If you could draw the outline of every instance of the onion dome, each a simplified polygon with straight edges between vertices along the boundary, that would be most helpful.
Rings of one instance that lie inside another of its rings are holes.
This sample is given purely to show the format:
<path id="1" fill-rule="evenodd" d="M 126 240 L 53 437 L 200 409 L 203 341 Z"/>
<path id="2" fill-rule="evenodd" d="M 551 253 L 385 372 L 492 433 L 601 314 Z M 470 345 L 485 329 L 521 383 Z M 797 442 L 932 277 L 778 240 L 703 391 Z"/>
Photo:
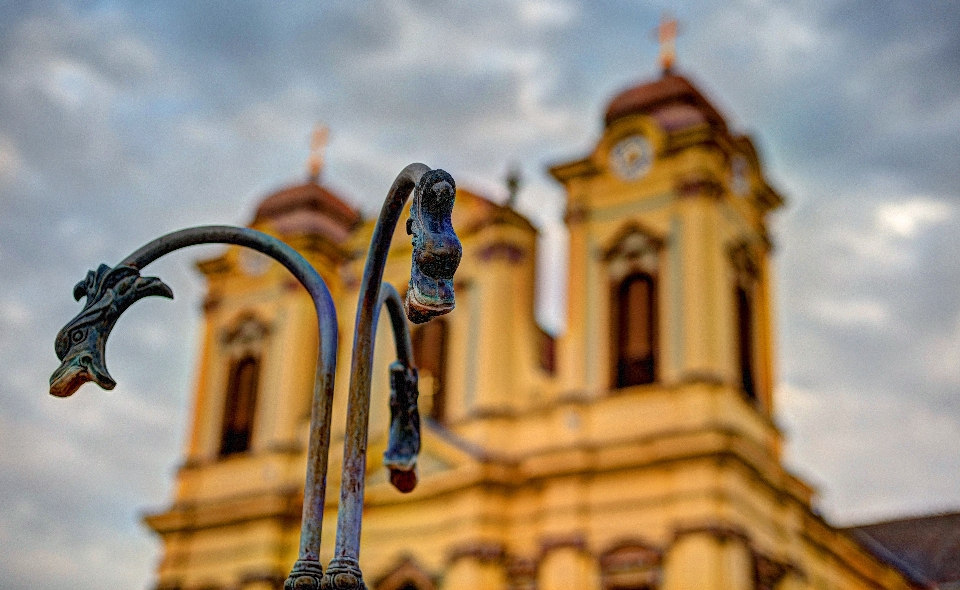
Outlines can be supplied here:
<path id="1" fill-rule="evenodd" d="M 336 244 L 343 244 L 362 221 L 360 213 L 328 189 L 318 183 L 316 177 L 312 177 L 307 183 L 282 189 L 266 198 L 258 208 L 252 225 L 268 223 L 281 235 L 316 235 L 324 237 Z"/>
<path id="2" fill-rule="evenodd" d="M 670 132 L 703 124 L 708 124 L 720 131 L 726 133 L 726 124 L 719 112 L 712 105 L 686 78 L 666 71 L 660 79 L 635 86 L 620 93 L 612 100 L 607 109 L 605 120 L 607 126 L 620 119 L 635 114 L 651 115 L 665 131 Z"/>

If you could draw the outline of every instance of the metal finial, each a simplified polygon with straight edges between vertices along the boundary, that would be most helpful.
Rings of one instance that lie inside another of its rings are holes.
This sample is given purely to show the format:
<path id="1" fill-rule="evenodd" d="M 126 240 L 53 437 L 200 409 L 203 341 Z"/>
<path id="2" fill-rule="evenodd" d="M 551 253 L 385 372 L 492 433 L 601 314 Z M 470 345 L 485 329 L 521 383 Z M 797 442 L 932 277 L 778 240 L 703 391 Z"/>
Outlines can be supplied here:
<path id="1" fill-rule="evenodd" d="M 308 173 L 310 181 L 316 183 L 319 179 L 325 160 L 325 153 L 329 137 L 329 128 L 325 125 L 318 124 L 313 133 L 311 143 L 311 152 L 308 161 Z"/>
<path id="2" fill-rule="evenodd" d="M 678 21 L 667 12 L 661 16 L 661 21 L 655 31 L 660 44 L 660 62 L 664 76 L 671 73 L 676 59 L 676 46 L 675 42 L 678 34 Z"/>
<path id="3" fill-rule="evenodd" d="M 505 181 L 508 192 L 508 198 L 505 205 L 512 210 L 515 206 L 522 180 L 520 166 L 512 165 L 508 172 Z"/>

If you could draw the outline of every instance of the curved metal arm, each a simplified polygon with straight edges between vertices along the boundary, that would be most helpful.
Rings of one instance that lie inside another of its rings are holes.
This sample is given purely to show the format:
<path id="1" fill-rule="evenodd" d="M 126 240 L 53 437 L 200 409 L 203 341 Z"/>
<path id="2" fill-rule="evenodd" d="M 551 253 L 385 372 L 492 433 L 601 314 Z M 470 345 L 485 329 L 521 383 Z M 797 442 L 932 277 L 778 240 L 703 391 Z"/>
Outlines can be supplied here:
<path id="1" fill-rule="evenodd" d="M 398 360 L 390 365 L 390 424 L 388 445 L 384 455 L 384 465 L 390 472 L 391 483 L 401 492 L 407 493 L 413 490 L 417 483 L 416 463 L 420 448 L 420 419 L 418 407 L 418 373 L 414 365 L 410 332 L 403 311 L 403 303 L 396 289 L 388 283 L 381 284 L 378 309 L 388 309 L 394 335 Z"/>
<path id="2" fill-rule="evenodd" d="M 319 553 L 325 494 L 333 392 L 336 368 L 337 320 L 333 300 L 322 278 L 306 259 L 289 246 L 277 239 L 252 229 L 227 226 L 205 226 L 182 230 L 160 237 L 137 250 L 112 269 L 103 264 L 74 288 L 75 299 L 86 297 L 84 309 L 59 332 L 56 341 L 56 352 L 62 363 L 51 378 L 51 394 L 62 397 L 72 395 L 85 381 L 93 381 L 105 389 L 112 389 L 116 384 L 106 370 L 104 356 L 106 341 L 119 316 L 132 304 L 145 296 L 156 295 L 172 298 L 173 294 L 168 286 L 155 277 L 140 277 L 139 270 L 167 253 L 192 245 L 219 243 L 249 247 L 273 258 L 289 270 L 307 290 L 313 300 L 318 320 L 319 344 L 318 359 L 311 413 L 311 426 L 304 496 L 299 557 L 290 575 L 291 580 L 313 581 L 319 587 L 322 574 Z"/>
<path id="3" fill-rule="evenodd" d="M 413 255 L 410 286 L 407 293 L 406 309 L 409 320 L 419 323 L 452 310 L 454 305 L 452 278 L 461 258 L 462 248 L 453 230 L 450 217 L 455 197 L 455 181 L 443 170 L 431 170 L 423 164 L 411 164 L 400 173 L 391 187 L 374 230 L 361 283 L 356 319 L 347 415 L 346 433 L 335 554 L 325 577 L 326 587 L 336 590 L 365 588 L 359 566 L 359 551 L 364 490 L 373 346 L 383 273 L 394 230 L 410 193 L 415 192 L 407 232 L 413 235 Z"/>

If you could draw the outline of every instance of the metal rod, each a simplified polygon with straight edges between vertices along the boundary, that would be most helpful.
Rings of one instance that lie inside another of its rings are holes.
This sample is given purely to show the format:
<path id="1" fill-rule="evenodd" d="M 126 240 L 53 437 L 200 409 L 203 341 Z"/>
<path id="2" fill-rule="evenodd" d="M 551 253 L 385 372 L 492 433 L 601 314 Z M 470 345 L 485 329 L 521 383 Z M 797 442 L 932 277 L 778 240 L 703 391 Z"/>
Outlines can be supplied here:
<path id="1" fill-rule="evenodd" d="M 60 396 L 71 395 L 85 380 L 94 380 L 104 386 L 97 374 L 108 375 L 104 366 L 101 370 L 82 370 L 91 363 L 90 350 L 101 361 L 106 339 L 120 313 L 142 296 L 154 294 L 172 297 L 172 292 L 158 279 L 139 276 L 139 270 L 168 253 L 193 245 L 219 243 L 248 247 L 269 256 L 287 268 L 307 290 L 313 301 L 318 321 L 319 349 L 311 412 L 311 424 L 298 559 L 290 575 L 291 580 L 302 578 L 319 586 L 322 574 L 319 555 L 326 487 L 332 404 L 337 355 L 338 327 L 334 302 L 323 279 L 304 257 L 282 241 L 252 229 L 227 226 L 202 226 L 170 233 L 145 245 L 127 257 L 114 269 L 103 266 L 75 288 L 76 297 L 87 296 L 84 310 L 62 330 L 58 338 L 58 354 L 64 362 L 51 380 L 51 392 Z M 64 340 L 78 344 L 60 355 L 60 343 Z M 154 291 L 132 295 L 138 284 L 148 285 Z M 72 363 L 81 365 L 79 370 L 65 371 Z M 117 276 L 122 271 L 120 282 L 103 277 Z M 82 330 L 82 337 L 74 338 L 78 330 Z M 105 383 L 111 388 L 114 384 L 111 379 Z M 167 289 L 158 291 L 157 283 Z"/>
<path id="2" fill-rule="evenodd" d="M 450 175 L 440 169 L 432 170 L 422 164 L 411 164 L 400 173 L 394 182 L 382 207 L 371 241 L 361 283 L 356 317 L 344 446 L 344 454 L 335 553 L 324 578 L 325 587 L 335 590 L 357 590 L 365 587 L 359 565 L 359 555 L 364 494 L 370 396 L 374 346 L 383 274 L 394 231 L 407 199 L 414 193 L 407 233 L 412 235 L 413 249 L 410 281 L 405 304 L 406 316 L 415 323 L 423 323 L 454 308 L 453 275 L 461 260 L 462 248 L 452 226 L 451 216 L 455 198 L 455 182 Z M 413 445 L 419 450 L 419 416 L 414 412 L 404 411 L 406 426 L 397 430 L 406 440 L 390 470 L 408 468 L 407 472 L 415 477 Z M 416 370 L 408 370 L 402 375 L 392 369 L 392 385 L 400 386 L 406 399 L 416 401 Z M 392 473 L 391 480 L 402 492 L 409 481 L 397 481 Z M 398 443 L 393 427 L 397 422 L 392 419 L 391 438 Z M 415 427 L 415 436 L 410 427 Z"/>
<path id="3" fill-rule="evenodd" d="M 388 445 L 383 457 L 383 464 L 390 472 L 390 481 L 402 493 L 412 492 L 417 483 L 416 466 L 420 448 L 421 431 L 418 404 L 418 373 L 414 365 L 411 338 L 403 303 L 397 290 L 390 283 L 382 283 L 377 310 L 387 308 L 393 329 L 398 360 L 390 365 L 390 421 Z M 373 323 L 377 324 L 379 320 L 375 318 Z"/>
<path id="4" fill-rule="evenodd" d="M 102 265 L 74 287 L 75 299 L 86 298 L 83 310 L 60 331 L 54 344 L 62 365 L 52 374 L 50 393 L 62 397 L 72 395 L 84 382 L 93 381 L 107 390 L 117 385 L 105 367 L 105 343 L 119 316 L 137 300 L 152 295 L 173 298 L 172 290 L 157 277 L 140 277 L 140 269 L 163 255 L 190 245 L 220 243 L 250 247 L 282 263 L 304 286 L 312 297 L 318 318 L 319 349 L 312 408 L 299 557 L 284 585 L 285 590 L 354 589 L 366 588 L 358 565 L 368 431 L 371 378 L 375 333 L 381 308 L 387 308 L 392 324 L 398 360 L 391 365 L 391 427 L 384 463 L 391 471 L 391 482 L 404 493 L 416 485 L 416 462 L 420 446 L 420 423 L 417 405 L 417 373 L 413 363 L 410 333 L 401 308 L 412 322 L 421 323 L 454 309 L 453 276 L 463 252 L 450 218 L 455 197 L 455 180 L 442 170 L 431 170 L 423 164 L 410 164 L 395 179 L 375 226 L 361 284 L 354 337 L 335 554 L 325 577 L 319 559 L 330 437 L 331 415 L 337 352 L 337 319 L 332 297 L 321 276 L 301 255 L 280 240 L 251 229 L 226 226 L 209 226 L 186 229 L 166 235 L 138 249 L 114 268 Z M 393 285 L 382 285 L 384 268 L 396 225 L 411 191 L 415 193 L 407 228 L 413 243 L 411 278 L 404 303 Z"/>
<path id="5" fill-rule="evenodd" d="M 415 363 L 410 332 L 404 310 L 403 301 L 396 288 L 388 283 L 382 283 L 378 300 L 377 310 L 387 308 L 393 331 L 396 351 L 397 361 L 408 367 L 414 367 Z M 379 320 L 379 310 L 374 321 L 375 326 Z"/>
<path id="6" fill-rule="evenodd" d="M 327 569 L 333 588 L 364 588 L 359 565 L 359 550 L 365 479 L 365 473 L 373 347 L 376 327 L 375 316 L 385 264 L 394 231 L 407 199 L 418 181 L 429 169 L 425 164 L 411 164 L 400 173 L 394 182 L 382 207 L 371 241 L 362 279 L 356 318 L 348 402 L 343 467 L 334 558 Z"/>

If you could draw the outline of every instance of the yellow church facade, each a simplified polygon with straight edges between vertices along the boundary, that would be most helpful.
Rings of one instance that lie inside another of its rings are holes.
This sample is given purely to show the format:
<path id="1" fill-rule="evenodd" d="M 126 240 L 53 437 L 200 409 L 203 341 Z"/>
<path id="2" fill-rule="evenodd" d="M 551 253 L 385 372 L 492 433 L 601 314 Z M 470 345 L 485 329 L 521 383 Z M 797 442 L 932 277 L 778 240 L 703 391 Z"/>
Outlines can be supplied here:
<path id="1" fill-rule="evenodd" d="M 520 213 L 460 188 L 452 219 L 465 253 L 455 279 L 456 310 L 413 330 L 424 429 L 417 488 L 407 495 L 394 490 L 381 463 L 389 420 L 387 370 L 391 345 L 388 325 L 379 328 L 371 407 L 370 447 L 360 562 L 368 588 L 379 590 L 563 590 L 904 589 L 918 586 L 811 510 L 813 490 L 781 465 L 782 435 L 776 424 L 772 274 L 766 217 L 784 201 L 768 184 L 750 139 L 730 132 L 722 116 L 689 81 L 670 73 L 615 96 L 607 108 L 602 136 L 589 155 L 549 169 L 566 192 L 569 239 L 566 331 L 555 340 L 538 327 L 535 317 L 537 231 Z M 311 393 L 316 359 L 316 321 L 310 297 L 278 264 L 232 247 L 198 266 L 208 281 L 190 433 L 169 508 L 145 518 L 164 544 L 155 587 L 163 590 L 278 589 L 297 556 Z M 374 227 L 313 177 L 306 182 L 264 199 L 251 226 L 286 240 L 314 264 L 333 292 L 340 320 L 339 362 L 328 490 L 338 490 L 352 330 L 364 253 Z M 410 238 L 398 230 L 384 277 L 402 292 L 409 277 Z M 338 495 L 328 492 L 322 561 L 331 559 Z"/>

